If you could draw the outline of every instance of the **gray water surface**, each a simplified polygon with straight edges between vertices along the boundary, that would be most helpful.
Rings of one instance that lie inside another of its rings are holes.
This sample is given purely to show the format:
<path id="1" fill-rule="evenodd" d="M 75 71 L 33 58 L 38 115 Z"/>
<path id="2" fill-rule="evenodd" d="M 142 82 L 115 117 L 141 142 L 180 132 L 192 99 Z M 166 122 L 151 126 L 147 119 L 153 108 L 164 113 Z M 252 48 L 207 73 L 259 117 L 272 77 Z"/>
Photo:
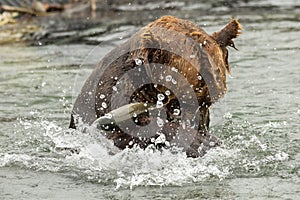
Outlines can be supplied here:
<path id="1" fill-rule="evenodd" d="M 85 133 L 68 129 L 71 107 L 82 85 L 96 63 L 111 49 L 125 41 L 129 35 L 141 26 L 122 24 L 107 33 L 97 36 L 85 38 L 85 41 L 111 41 L 97 45 L 89 45 L 85 42 L 32 46 L 16 45 L 0 46 L 0 199 L 299 199 L 300 193 L 300 89 L 300 14 L 300 4 L 297 0 L 284 2 L 265 0 L 238 4 L 238 8 L 219 5 L 213 8 L 200 3 L 148 16 L 149 21 L 163 14 L 171 14 L 194 21 L 210 33 L 220 29 L 235 15 L 242 24 L 245 32 L 234 42 L 240 51 L 230 50 L 229 60 L 232 68 L 231 75 L 228 79 L 228 93 L 222 101 L 213 106 L 211 128 L 223 141 L 223 146 L 212 150 L 204 157 L 195 159 L 187 158 L 184 153 L 173 154 L 169 151 L 157 152 L 135 149 L 119 151 L 114 155 L 110 155 L 110 151 L 116 151 L 111 143 L 96 132 Z M 130 9 L 126 5 L 120 15 L 136 16 L 151 13 L 139 11 L 142 7 Z M 211 14 L 198 14 L 205 9 L 211 9 Z M 71 149 L 77 149 L 79 153 L 74 153 Z"/>

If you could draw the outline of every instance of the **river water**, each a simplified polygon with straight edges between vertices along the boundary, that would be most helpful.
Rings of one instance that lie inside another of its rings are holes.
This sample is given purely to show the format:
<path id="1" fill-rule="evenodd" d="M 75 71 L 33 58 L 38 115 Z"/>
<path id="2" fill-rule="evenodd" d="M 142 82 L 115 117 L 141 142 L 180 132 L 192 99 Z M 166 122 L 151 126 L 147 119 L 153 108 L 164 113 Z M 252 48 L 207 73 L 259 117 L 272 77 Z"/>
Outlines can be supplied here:
<path id="1" fill-rule="evenodd" d="M 143 12 L 144 6 L 133 7 L 131 5 L 120 7 L 121 15 L 145 18 L 149 14 L 143 25 L 156 17 L 167 14 L 189 19 L 204 27 L 208 33 L 218 30 L 229 21 L 232 16 L 237 17 L 243 25 L 243 34 L 234 42 L 239 51 L 230 50 L 231 75 L 228 79 L 228 93 L 223 100 L 213 106 L 211 128 L 223 141 L 222 147 L 211 150 L 204 157 L 195 159 L 187 158 L 184 153 L 173 154 L 169 151 L 157 152 L 134 149 L 119 152 L 97 132 L 84 133 L 67 129 L 72 105 L 82 85 L 96 63 L 111 49 L 125 41 L 131 33 L 141 27 L 137 25 L 120 24 L 108 32 L 100 35 L 86 38 L 86 41 L 94 41 L 93 44 L 85 42 L 28 46 L 20 44 L 1 46 L 0 57 L 0 199 L 298 199 L 300 195 L 300 89 L 300 27 L 300 2 L 295 0 L 283 1 L 264 1 L 246 1 L 230 7 L 226 4 L 214 5 L 207 3 L 197 3 L 182 8 L 180 2 L 174 3 L 179 6 L 174 9 L 158 11 L 152 10 Z M 111 151 L 118 152 L 112 156 Z"/>

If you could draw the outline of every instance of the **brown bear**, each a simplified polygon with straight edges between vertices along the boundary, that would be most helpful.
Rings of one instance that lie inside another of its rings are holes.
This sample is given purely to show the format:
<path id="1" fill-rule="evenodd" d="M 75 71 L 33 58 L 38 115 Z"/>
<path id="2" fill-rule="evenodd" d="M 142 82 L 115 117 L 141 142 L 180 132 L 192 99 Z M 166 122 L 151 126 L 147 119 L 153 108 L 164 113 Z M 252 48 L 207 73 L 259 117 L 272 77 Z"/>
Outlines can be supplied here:
<path id="1" fill-rule="evenodd" d="M 209 109 L 212 104 L 220 99 L 226 93 L 226 73 L 230 72 L 228 61 L 228 46 L 235 48 L 232 39 L 239 35 L 242 28 L 237 20 L 233 19 L 220 31 L 209 35 L 201 28 L 192 22 L 171 16 L 165 16 L 152 22 L 133 35 L 127 42 L 114 49 L 105 56 L 96 67 L 86 82 L 75 102 L 71 117 L 70 128 L 76 128 L 79 121 L 89 125 L 99 118 L 105 116 L 112 111 L 126 105 L 130 107 L 136 103 L 145 104 L 145 111 L 141 113 L 134 113 L 130 120 L 122 123 L 112 123 L 112 126 L 102 127 L 107 138 L 114 140 L 114 145 L 122 149 L 136 145 L 145 148 L 152 144 L 158 147 L 181 146 L 188 156 L 197 157 L 202 155 L 211 147 L 219 145 L 217 138 L 208 133 L 209 123 Z"/>

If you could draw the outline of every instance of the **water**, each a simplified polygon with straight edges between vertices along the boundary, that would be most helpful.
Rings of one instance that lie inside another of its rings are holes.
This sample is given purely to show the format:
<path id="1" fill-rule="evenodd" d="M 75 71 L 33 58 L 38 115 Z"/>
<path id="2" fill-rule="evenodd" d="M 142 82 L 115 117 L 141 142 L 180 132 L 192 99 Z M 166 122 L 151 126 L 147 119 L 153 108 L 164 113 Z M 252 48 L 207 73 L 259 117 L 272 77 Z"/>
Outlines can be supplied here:
<path id="1" fill-rule="evenodd" d="M 230 50 L 231 76 L 228 80 L 228 93 L 224 99 L 212 108 L 212 130 L 223 140 L 223 147 L 212 150 L 204 157 L 195 159 L 185 157 L 183 153 L 173 154 L 168 151 L 154 152 L 150 149 L 146 151 L 135 149 L 119 151 L 98 132 L 92 131 L 85 133 L 67 129 L 73 101 L 84 81 L 100 58 L 117 44 L 122 43 L 128 36 L 127 32 L 121 33 L 118 28 L 102 36 L 113 42 L 97 46 L 83 44 L 72 44 L 37 46 L 30 47 L 21 45 L 2 46 L 0 54 L 0 102 L 0 199 L 190 199 L 298 199 L 300 192 L 300 149 L 299 144 L 300 90 L 299 29 L 300 25 L 299 6 L 298 1 L 278 2 L 269 1 L 255 1 L 239 4 L 239 9 L 220 6 L 213 9 L 211 15 L 200 15 L 196 13 L 210 6 L 203 4 L 193 4 L 182 10 L 175 9 L 168 12 L 179 17 L 187 17 L 201 25 L 210 33 L 220 29 L 229 19 L 231 15 L 238 17 L 244 28 L 244 33 L 235 41 L 239 51 Z M 142 15 L 139 11 L 133 15 Z"/>

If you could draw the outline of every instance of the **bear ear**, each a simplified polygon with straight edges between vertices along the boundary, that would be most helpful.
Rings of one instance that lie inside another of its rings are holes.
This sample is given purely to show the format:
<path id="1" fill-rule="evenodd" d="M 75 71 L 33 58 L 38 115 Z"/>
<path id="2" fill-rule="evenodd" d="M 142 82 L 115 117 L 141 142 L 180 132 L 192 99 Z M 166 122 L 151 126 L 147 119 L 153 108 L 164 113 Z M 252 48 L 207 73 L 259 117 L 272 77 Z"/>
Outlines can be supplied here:
<path id="1" fill-rule="evenodd" d="M 220 31 L 216 32 L 212 34 L 212 37 L 217 41 L 219 45 L 225 47 L 230 46 L 236 49 L 232 40 L 233 39 L 238 37 L 241 33 L 242 28 L 240 24 L 237 19 L 233 19 Z"/>

